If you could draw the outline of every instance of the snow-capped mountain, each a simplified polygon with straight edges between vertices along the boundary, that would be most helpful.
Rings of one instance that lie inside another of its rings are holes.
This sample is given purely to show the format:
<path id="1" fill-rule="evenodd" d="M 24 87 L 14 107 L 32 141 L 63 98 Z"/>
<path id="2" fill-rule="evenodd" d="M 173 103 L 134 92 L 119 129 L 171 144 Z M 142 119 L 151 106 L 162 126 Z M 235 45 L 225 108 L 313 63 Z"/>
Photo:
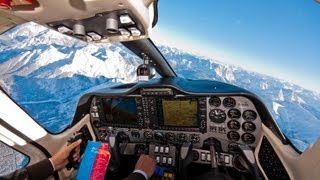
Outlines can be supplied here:
<path id="1" fill-rule="evenodd" d="M 135 69 L 139 64 L 139 59 L 119 44 L 108 44 L 103 46 L 99 46 L 88 44 L 46 28 L 33 23 L 28 23 L 12 30 L 1 36 L 0 43 L 1 56 L 0 65 L 0 73 L 1 79 L 0 84 L 5 87 L 15 100 L 27 110 L 31 115 L 52 132 L 58 132 L 65 128 L 70 122 L 74 112 L 78 97 L 89 89 L 101 84 L 108 84 L 134 82 L 136 79 Z M 7 43 L 10 38 L 11 44 Z"/>
<path id="2" fill-rule="evenodd" d="M 169 61 L 169 62 L 179 76 L 194 79 L 207 79 L 220 81 L 232 84 L 248 90 L 254 93 L 260 97 L 266 105 L 276 120 L 281 130 L 299 150 L 304 151 L 308 145 L 314 143 L 320 135 L 320 95 L 317 93 L 303 88 L 297 85 L 269 76 L 257 73 L 230 65 L 221 63 L 215 60 L 184 52 L 176 48 L 168 47 L 164 45 L 158 45 L 160 50 Z"/>
<path id="3" fill-rule="evenodd" d="M 81 95 L 93 89 L 123 83 L 127 83 L 136 81 L 135 69 L 142 61 L 122 45 L 117 43 L 113 44 L 95 45 L 82 42 L 33 23 L 27 23 L 0 35 L 0 85 L 5 88 L 12 97 L 43 126 L 53 132 L 60 132 L 71 122 L 78 99 Z M 215 60 L 188 53 L 176 48 L 163 45 L 157 45 L 179 76 L 192 79 L 207 79 L 221 81 L 233 84 L 249 90 L 258 95 L 266 104 L 284 133 L 299 150 L 303 151 L 319 137 L 320 127 L 320 94 L 272 77 L 260 74 L 230 65 L 221 63 Z"/>

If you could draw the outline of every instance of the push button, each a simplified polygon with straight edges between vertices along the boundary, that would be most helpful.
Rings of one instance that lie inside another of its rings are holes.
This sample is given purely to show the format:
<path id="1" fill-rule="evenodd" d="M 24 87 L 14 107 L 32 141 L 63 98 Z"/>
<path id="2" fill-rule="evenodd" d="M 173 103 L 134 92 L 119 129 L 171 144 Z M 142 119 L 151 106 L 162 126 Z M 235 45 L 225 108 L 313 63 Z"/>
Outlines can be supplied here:
<path id="1" fill-rule="evenodd" d="M 159 163 L 160 163 L 160 157 L 158 156 L 156 156 L 156 162 Z"/>
<path id="2" fill-rule="evenodd" d="M 211 162 L 211 154 L 207 154 L 207 156 L 206 160 L 210 162 Z"/>
<path id="3" fill-rule="evenodd" d="M 206 161 L 206 154 L 205 153 L 201 153 L 201 161 Z"/>
<path id="4" fill-rule="evenodd" d="M 168 165 L 172 165 L 172 158 L 170 157 L 168 157 L 167 163 Z"/>
<path id="5" fill-rule="evenodd" d="M 167 164 L 167 157 L 162 157 L 162 164 Z"/>
<path id="6" fill-rule="evenodd" d="M 162 146 L 160 146 L 160 151 L 158 152 L 163 153 L 164 151 L 164 147 Z"/>
<path id="7" fill-rule="evenodd" d="M 156 153 L 160 152 L 159 151 L 159 146 L 155 146 L 154 151 Z"/>
<path id="8" fill-rule="evenodd" d="M 165 147 L 165 153 L 168 154 L 170 150 L 169 147 Z"/>
<path id="9" fill-rule="evenodd" d="M 224 160 L 226 164 L 229 164 L 230 162 L 230 157 L 226 155 L 225 157 L 224 155 Z"/>

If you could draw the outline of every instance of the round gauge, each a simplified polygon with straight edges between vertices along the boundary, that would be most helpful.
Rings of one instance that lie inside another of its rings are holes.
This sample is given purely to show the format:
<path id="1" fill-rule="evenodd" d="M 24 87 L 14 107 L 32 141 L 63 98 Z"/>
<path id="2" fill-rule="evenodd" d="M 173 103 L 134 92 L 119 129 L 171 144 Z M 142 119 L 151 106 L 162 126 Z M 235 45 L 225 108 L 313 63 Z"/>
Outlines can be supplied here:
<path id="1" fill-rule="evenodd" d="M 147 139 L 151 139 L 153 136 L 152 132 L 150 131 L 145 131 L 144 133 L 144 137 Z"/>
<path id="2" fill-rule="evenodd" d="M 254 143 L 255 139 L 254 135 L 253 135 L 249 133 L 244 133 L 241 137 L 242 141 L 247 144 L 251 144 Z"/>
<path id="3" fill-rule="evenodd" d="M 190 142 L 194 143 L 198 143 L 200 140 L 200 136 L 197 134 L 191 134 L 189 138 L 190 140 Z"/>
<path id="4" fill-rule="evenodd" d="M 228 97 L 224 99 L 223 102 L 224 107 L 229 108 L 233 108 L 236 104 L 236 102 L 234 98 Z"/>
<path id="5" fill-rule="evenodd" d="M 209 99 L 209 104 L 212 106 L 219 107 L 221 105 L 221 101 L 219 97 L 214 96 Z"/>
<path id="6" fill-rule="evenodd" d="M 183 133 L 179 133 L 177 136 L 177 139 L 182 142 L 186 142 L 188 138 L 187 139 L 187 135 Z"/>
<path id="7" fill-rule="evenodd" d="M 238 144 L 234 142 L 231 142 L 228 146 L 229 152 L 233 152 L 238 151 Z"/>
<path id="8" fill-rule="evenodd" d="M 240 129 L 240 123 L 238 121 L 234 120 L 230 120 L 227 125 L 230 130 L 236 130 Z"/>
<path id="9" fill-rule="evenodd" d="M 254 124 L 251 122 L 246 122 L 242 124 L 242 129 L 246 132 L 251 132 L 255 131 L 256 127 L 255 124 Z"/>
<path id="10" fill-rule="evenodd" d="M 167 132 L 165 135 L 166 140 L 170 141 L 174 141 L 175 137 L 175 134 L 170 132 Z"/>
<path id="11" fill-rule="evenodd" d="M 228 139 L 231 141 L 237 141 L 241 138 L 240 137 L 239 133 L 238 133 L 234 131 L 230 131 L 227 135 Z"/>
<path id="12" fill-rule="evenodd" d="M 230 109 L 228 112 L 228 117 L 232 119 L 239 119 L 241 116 L 241 112 L 237 109 Z"/>
<path id="13" fill-rule="evenodd" d="M 257 115 L 255 111 L 251 110 L 247 110 L 243 112 L 243 115 L 242 115 L 245 120 L 251 120 L 252 121 L 256 119 L 257 117 Z"/>
<path id="14" fill-rule="evenodd" d="M 223 110 L 219 109 L 214 109 L 210 111 L 209 116 L 212 122 L 217 123 L 223 123 L 226 119 L 226 114 Z"/>

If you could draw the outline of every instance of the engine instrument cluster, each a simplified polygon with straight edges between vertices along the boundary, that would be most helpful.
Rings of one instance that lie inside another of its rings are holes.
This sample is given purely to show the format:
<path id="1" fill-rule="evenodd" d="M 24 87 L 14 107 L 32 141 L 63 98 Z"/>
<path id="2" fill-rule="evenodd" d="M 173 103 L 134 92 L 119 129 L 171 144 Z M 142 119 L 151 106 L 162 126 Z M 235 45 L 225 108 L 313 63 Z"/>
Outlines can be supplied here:
<path id="1" fill-rule="evenodd" d="M 208 106 L 207 111 L 209 117 L 208 124 L 208 131 L 212 133 L 213 136 L 233 142 L 255 146 L 257 142 L 256 140 L 260 137 L 261 120 L 253 104 L 250 100 L 245 97 L 240 96 L 230 97 L 223 97 L 214 96 L 210 97 L 207 97 Z"/>

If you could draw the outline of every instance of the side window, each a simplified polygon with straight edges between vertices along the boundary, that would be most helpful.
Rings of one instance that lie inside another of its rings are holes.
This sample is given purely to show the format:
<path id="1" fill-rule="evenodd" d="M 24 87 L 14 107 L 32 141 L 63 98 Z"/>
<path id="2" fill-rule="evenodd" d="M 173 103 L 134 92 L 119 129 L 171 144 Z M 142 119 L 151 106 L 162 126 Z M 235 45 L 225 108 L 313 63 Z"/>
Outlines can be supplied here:
<path id="1" fill-rule="evenodd" d="M 15 150 L 9 146 L 8 146 L 0 141 L 0 157 L 1 155 L 0 162 L 0 176 L 2 176 L 10 173 L 27 165 L 29 161 L 29 157 Z"/>

